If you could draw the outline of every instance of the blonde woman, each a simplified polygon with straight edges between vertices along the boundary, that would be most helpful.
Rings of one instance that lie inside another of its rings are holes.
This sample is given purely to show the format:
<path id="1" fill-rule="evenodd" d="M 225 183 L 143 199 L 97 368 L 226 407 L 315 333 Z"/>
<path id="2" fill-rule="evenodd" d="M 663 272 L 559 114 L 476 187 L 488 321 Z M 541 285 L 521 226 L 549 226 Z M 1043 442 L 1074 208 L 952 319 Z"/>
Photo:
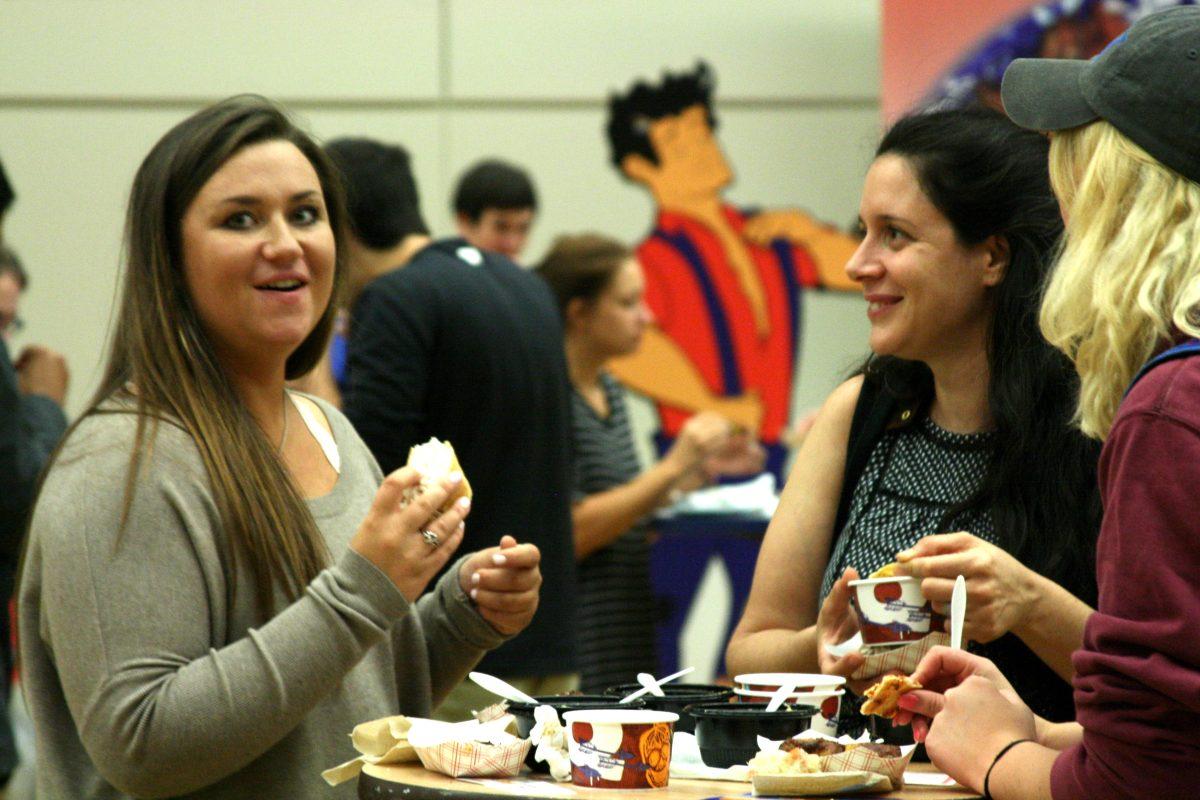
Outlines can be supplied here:
<path id="1" fill-rule="evenodd" d="M 462 558 L 424 597 L 422 591 L 461 543 L 468 501 L 438 511 L 463 476 L 452 475 L 407 504 L 400 502 L 422 477 L 408 467 L 385 477 L 344 417 L 327 403 L 285 391 L 285 381 L 311 369 L 325 349 L 342 272 L 336 235 L 344 216 L 335 173 L 322 151 L 277 108 L 261 98 L 241 96 L 202 110 L 170 130 L 144 160 L 134 181 L 127 219 L 125 282 L 112 348 L 99 391 L 52 460 L 33 513 L 19 591 L 22 669 L 37 740 L 39 796 L 50 798 L 189 797 L 352 797 L 352 785 L 330 792 L 317 773 L 351 755 L 345 735 L 359 722 L 394 713 L 424 716 L 485 652 L 528 624 L 537 604 L 539 552 L 506 536 L 500 547 Z"/>
<path id="2" fill-rule="evenodd" d="M 914 674 L 930 691 L 915 692 L 900 701 L 924 736 L 933 761 L 957 780 L 998 800 L 1051 797 L 1055 800 L 1194 796 L 1200 742 L 1200 527 L 1196 525 L 1195 497 L 1200 471 L 1200 337 L 1200 92 L 1200 7 L 1179 7 L 1143 18 L 1093 62 L 1018 60 L 1004 77 L 1003 96 L 1008 114 L 1025 127 L 1052 131 L 1051 174 L 1067 222 L 1064 247 L 1043 303 L 1041 321 L 1046 337 L 1074 360 L 1082 380 L 1078 417 L 1083 432 L 1104 440 L 1099 477 L 1105 512 L 1097 551 L 1098 609 L 1086 622 L 1083 646 L 1074 656 L 1077 723 L 1051 725 L 1031 714 L 993 663 L 955 651 L 933 650 Z"/>

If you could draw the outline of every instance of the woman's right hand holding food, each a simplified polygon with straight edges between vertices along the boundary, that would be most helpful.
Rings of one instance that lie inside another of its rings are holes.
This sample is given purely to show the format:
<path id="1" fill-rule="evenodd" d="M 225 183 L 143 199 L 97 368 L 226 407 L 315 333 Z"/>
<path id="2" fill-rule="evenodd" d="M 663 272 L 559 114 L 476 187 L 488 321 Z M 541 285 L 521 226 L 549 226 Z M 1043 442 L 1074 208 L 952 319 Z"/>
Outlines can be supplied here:
<path id="1" fill-rule="evenodd" d="M 469 511 L 470 499 L 461 497 L 445 514 L 437 511 L 462 480 L 462 473 L 456 473 L 420 493 L 406 506 L 403 502 L 406 490 L 420 485 L 421 476 L 414 468 L 404 467 L 389 474 L 378 489 L 369 512 L 348 545 L 384 572 L 411 603 L 418 598 L 429 582 L 448 561 L 461 543 L 465 526 L 463 521 Z"/>

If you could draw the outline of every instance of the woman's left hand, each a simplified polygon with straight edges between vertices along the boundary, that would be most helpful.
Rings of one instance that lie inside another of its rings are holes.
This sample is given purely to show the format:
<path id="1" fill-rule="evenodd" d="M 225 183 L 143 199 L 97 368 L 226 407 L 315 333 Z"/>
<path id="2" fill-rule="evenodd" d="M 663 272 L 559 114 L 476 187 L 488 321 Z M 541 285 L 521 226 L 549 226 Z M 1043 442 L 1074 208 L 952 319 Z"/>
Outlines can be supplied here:
<path id="1" fill-rule="evenodd" d="M 925 688 L 900 695 L 894 725 L 911 724 L 916 741 L 924 742 L 935 765 L 966 786 L 981 790 L 986 771 L 999 750 L 1012 741 L 1023 738 L 1038 739 L 1036 718 L 1015 692 L 1009 682 L 991 661 L 963 650 L 940 647 L 931 648 L 911 676 Z"/>
<path id="2" fill-rule="evenodd" d="M 540 571 L 540 552 L 534 544 L 518 544 L 514 537 L 506 535 L 501 540 L 499 547 L 488 548 L 473 554 L 464 562 L 459 575 L 460 585 L 473 601 L 480 615 L 502 634 L 512 635 L 524 629 L 532 619 L 537 608 L 542 577 Z"/>
<path id="3" fill-rule="evenodd" d="M 965 786 L 981 791 L 986 773 L 996 756 L 1005 745 L 1020 739 L 1037 740 L 1035 718 L 1031 710 L 1013 693 L 1003 691 L 992 680 L 973 674 L 957 686 L 946 691 L 941 711 L 934 716 L 924 741 L 931 760 L 936 766 Z"/>
<path id="4" fill-rule="evenodd" d="M 1038 600 L 1033 573 L 1005 551 L 966 532 L 925 536 L 911 548 L 898 554 L 898 575 L 909 575 L 921 579 L 922 592 L 938 612 L 947 615 L 956 576 L 960 574 L 966 578 L 968 600 L 964 628 L 964 639 L 987 643 L 1021 626 Z"/>

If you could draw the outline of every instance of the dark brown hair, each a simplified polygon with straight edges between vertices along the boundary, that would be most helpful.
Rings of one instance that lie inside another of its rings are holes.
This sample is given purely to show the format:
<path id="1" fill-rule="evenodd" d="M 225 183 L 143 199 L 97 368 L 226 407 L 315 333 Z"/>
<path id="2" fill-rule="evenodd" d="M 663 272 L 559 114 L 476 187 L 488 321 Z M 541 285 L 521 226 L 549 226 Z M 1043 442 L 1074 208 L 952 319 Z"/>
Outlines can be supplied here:
<path id="1" fill-rule="evenodd" d="M 591 303 L 609 286 L 620 267 L 634 256 L 630 248 L 613 238 L 594 233 L 561 236 L 555 240 L 540 264 L 535 267 L 535 272 L 547 282 L 555 295 L 561 314 L 565 317 L 568 304 L 576 298 Z"/>

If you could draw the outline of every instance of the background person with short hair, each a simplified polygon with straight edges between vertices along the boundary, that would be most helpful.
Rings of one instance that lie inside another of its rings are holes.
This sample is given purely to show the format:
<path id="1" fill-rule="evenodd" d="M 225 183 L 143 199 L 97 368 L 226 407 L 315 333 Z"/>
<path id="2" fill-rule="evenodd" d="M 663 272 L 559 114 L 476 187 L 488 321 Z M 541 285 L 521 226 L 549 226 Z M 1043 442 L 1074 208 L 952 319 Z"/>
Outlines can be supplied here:
<path id="1" fill-rule="evenodd" d="M 537 195 L 531 178 L 525 170 L 513 164 L 496 159 L 489 159 L 475 164 L 462 175 L 454 191 L 453 210 L 459 234 L 472 245 L 481 249 L 499 253 L 518 263 L 531 230 L 538 208 Z"/>
<path id="2" fill-rule="evenodd" d="M 294 388 L 312 393 L 340 408 L 345 376 L 348 330 L 351 322 L 349 312 L 366 285 L 386 272 L 403 267 L 415 253 L 431 242 L 429 231 L 421 215 L 418 190 L 411 169 L 411 159 L 407 150 L 401 146 L 362 137 L 335 139 L 324 144 L 325 152 L 338 169 L 346 195 L 348 225 L 343 237 L 347 275 L 346 283 L 328 353 L 311 373 L 292 383 Z"/>

